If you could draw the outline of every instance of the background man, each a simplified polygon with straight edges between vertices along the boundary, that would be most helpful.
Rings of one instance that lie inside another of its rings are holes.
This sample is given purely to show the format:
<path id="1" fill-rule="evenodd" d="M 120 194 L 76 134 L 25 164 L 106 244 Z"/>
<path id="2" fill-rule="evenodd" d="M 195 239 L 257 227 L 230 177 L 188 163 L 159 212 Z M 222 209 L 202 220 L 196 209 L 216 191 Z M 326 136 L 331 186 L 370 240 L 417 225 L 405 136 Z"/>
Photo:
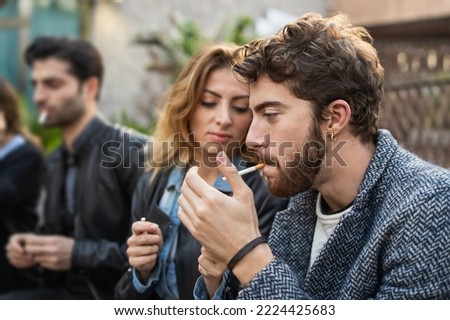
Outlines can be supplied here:
<path id="1" fill-rule="evenodd" d="M 143 168 L 143 159 L 140 155 L 139 147 L 146 143 L 146 137 L 136 135 L 116 126 L 112 126 L 98 115 L 96 101 L 99 97 L 103 71 L 101 56 L 95 48 L 86 41 L 44 37 L 36 40 L 26 49 L 25 58 L 32 70 L 32 81 L 35 90 L 34 99 L 45 127 L 60 127 L 64 144 L 49 157 L 44 218 L 44 235 L 30 234 L 15 234 L 10 238 L 7 249 L 10 262 L 20 269 L 38 265 L 44 269 L 44 287 L 33 291 L 12 292 L 5 298 L 16 299 L 71 299 L 112 298 L 115 284 L 128 265 L 124 248 L 130 222 L 131 197 L 137 179 Z M 106 149 L 112 143 L 117 143 L 114 151 Z"/>

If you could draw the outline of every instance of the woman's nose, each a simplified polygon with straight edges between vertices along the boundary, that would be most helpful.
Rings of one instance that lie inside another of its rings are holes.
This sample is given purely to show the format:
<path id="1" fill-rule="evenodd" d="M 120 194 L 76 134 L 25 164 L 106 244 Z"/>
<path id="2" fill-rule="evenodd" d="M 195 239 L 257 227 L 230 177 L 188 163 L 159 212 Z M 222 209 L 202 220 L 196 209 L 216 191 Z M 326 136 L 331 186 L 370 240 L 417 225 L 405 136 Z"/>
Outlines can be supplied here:
<path id="1" fill-rule="evenodd" d="M 228 105 L 224 103 L 223 102 L 217 112 L 216 117 L 216 122 L 223 127 L 229 126 L 232 122 L 230 115 L 229 109 L 230 109 Z"/>

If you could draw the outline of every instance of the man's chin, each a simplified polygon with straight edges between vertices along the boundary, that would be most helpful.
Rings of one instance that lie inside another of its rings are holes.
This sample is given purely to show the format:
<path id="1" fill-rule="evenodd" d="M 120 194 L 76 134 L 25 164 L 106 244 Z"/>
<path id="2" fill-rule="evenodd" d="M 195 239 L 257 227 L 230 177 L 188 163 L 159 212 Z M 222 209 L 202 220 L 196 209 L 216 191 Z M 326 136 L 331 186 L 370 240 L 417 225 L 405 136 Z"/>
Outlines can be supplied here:
<path id="1" fill-rule="evenodd" d="M 268 189 L 271 194 L 277 197 L 282 198 L 288 198 L 300 193 L 307 191 L 311 189 L 312 185 L 309 181 L 307 181 L 300 179 L 293 180 L 291 179 L 284 179 L 279 176 L 275 178 L 268 178 L 266 177 Z"/>
<path id="2" fill-rule="evenodd" d="M 294 190 L 285 185 L 281 185 L 280 181 L 278 181 L 268 180 L 268 189 L 271 194 L 276 197 L 281 198 L 288 198 L 298 193 Z"/>

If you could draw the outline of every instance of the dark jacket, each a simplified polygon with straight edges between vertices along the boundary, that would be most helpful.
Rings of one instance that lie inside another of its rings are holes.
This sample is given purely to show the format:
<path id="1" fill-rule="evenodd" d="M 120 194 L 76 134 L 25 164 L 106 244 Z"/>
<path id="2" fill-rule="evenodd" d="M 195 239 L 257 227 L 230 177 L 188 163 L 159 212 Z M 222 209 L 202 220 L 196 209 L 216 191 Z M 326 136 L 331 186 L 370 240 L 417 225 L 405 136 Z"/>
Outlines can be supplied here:
<path id="1" fill-rule="evenodd" d="M 147 173 L 142 176 L 137 185 L 133 201 L 132 221 L 136 221 L 145 216 L 147 220 L 158 224 L 164 237 L 171 225 L 170 218 L 158 208 L 158 203 L 164 191 L 168 178 L 170 174 L 170 170 L 164 170 L 155 179 L 151 180 L 151 172 Z M 180 299 L 193 299 L 193 290 L 195 282 L 200 275 L 198 271 L 198 258 L 200 254 L 201 245 L 198 241 L 194 239 L 187 229 L 181 223 L 178 233 L 177 251 L 175 257 L 175 261 L 177 276 L 177 282 Z M 259 219 L 259 225 L 262 235 L 268 237 L 276 212 L 286 208 L 288 201 L 284 199 L 278 199 L 271 196 L 259 172 L 253 172 L 242 177 L 252 190 Z M 123 276 L 117 285 L 115 296 L 118 299 L 161 299 L 153 290 L 142 294 L 136 291 L 132 285 L 131 280 L 131 267 Z"/>
<path id="2" fill-rule="evenodd" d="M 85 299 L 96 298 L 109 299 L 113 297 L 114 286 L 127 267 L 126 242 L 130 223 L 131 199 L 138 177 L 143 171 L 144 158 L 142 148 L 147 142 L 147 137 L 135 134 L 117 126 L 110 125 L 96 116 L 73 144 L 73 157 L 67 157 L 63 147 L 53 153 L 48 161 L 47 197 L 45 207 L 45 218 L 44 233 L 72 236 L 75 240 L 72 256 L 72 266 L 68 272 L 58 272 L 46 271 L 45 278 L 47 287 L 63 287 Z M 64 198 L 64 190 L 66 161 L 75 161 L 77 169 L 75 192 L 75 216 L 72 230 L 68 228 Z"/>
<path id="3" fill-rule="evenodd" d="M 11 235 L 18 232 L 35 232 L 37 227 L 38 219 L 36 208 L 41 192 L 41 188 L 43 181 L 43 175 L 45 171 L 45 161 L 42 152 L 35 145 L 28 141 L 2 159 L 0 161 L 0 269 L 1 271 L 0 292 L 4 292 L 17 289 L 24 289 L 36 285 L 33 270 L 19 270 L 11 266 L 7 260 L 6 256 L 5 247 Z"/>

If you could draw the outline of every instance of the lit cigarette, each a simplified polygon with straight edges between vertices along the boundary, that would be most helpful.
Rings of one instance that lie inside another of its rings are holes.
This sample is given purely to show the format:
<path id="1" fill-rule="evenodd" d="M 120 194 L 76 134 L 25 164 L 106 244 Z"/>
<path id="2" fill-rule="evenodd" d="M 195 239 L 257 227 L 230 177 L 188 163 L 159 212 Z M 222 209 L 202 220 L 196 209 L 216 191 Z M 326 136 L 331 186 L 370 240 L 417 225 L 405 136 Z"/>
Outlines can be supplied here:
<path id="1" fill-rule="evenodd" d="M 47 111 L 44 111 L 40 113 L 38 121 L 40 125 L 44 124 L 47 118 Z"/>
<path id="2" fill-rule="evenodd" d="M 239 175 L 242 176 L 255 171 L 258 170 L 262 169 L 265 165 L 265 163 L 260 163 L 256 165 L 255 166 L 244 169 L 238 172 Z M 226 177 L 222 177 L 223 182 L 224 181 L 227 181 L 227 179 Z"/>

